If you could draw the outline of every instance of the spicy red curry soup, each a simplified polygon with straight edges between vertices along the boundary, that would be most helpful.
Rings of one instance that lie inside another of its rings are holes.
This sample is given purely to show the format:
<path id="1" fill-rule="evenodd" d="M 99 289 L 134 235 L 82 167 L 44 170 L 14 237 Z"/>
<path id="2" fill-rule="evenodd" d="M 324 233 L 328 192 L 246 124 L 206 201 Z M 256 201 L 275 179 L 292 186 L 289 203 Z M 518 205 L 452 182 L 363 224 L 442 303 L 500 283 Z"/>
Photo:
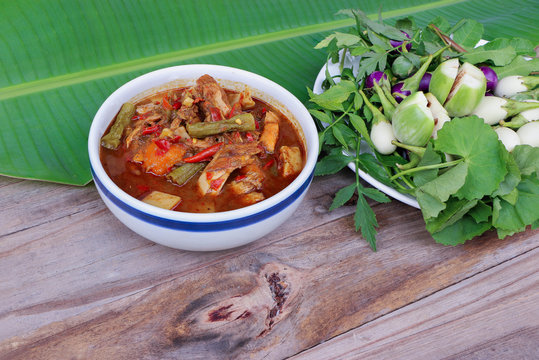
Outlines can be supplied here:
<path id="1" fill-rule="evenodd" d="M 193 87 L 180 88 L 154 94 L 136 103 L 126 103 L 111 123 L 101 140 L 100 158 L 105 170 L 115 184 L 131 196 L 156 206 L 177 211 L 200 213 L 232 210 L 253 204 L 272 196 L 283 189 L 295 179 L 305 164 L 305 149 L 296 128 L 285 116 L 271 105 L 251 96 L 249 89 L 239 92 L 223 89 L 209 74 L 199 77 Z"/>

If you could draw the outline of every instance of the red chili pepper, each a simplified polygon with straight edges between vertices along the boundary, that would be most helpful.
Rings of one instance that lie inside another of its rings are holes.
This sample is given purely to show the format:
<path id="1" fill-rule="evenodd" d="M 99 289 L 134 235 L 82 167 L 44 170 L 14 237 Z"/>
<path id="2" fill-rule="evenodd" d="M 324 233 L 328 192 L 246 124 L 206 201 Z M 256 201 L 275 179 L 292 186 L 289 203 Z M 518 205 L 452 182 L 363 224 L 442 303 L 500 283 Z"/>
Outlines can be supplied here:
<path id="1" fill-rule="evenodd" d="M 170 143 L 178 143 L 180 141 L 181 137 L 181 135 L 180 137 L 179 135 L 169 140 Z"/>
<path id="2" fill-rule="evenodd" d="M 262 114 L 265 114 L 267 110 L 266 110 L 265 106 L 263 109 L 262 107 Z"/>
<path id="3" fill-rule="evenodd" d="M 248 132 L 245 134 L 248 141 L 251 142 L 255 140 L 253 135 L 249 132 Z"/>
<path id="4" fill-rule="evenodd" d="M 172 105 L 172 106 L 174 110 L 178 110 L 182 105 L 182 104 L 179 100 L 175 102 Z"/>
<path id="5" fill-rule="evenodd" d="M 263 166 L 263 169 L 267 169 L 271 167 L 275 162 L 275 160 L 276 159 L 272 158 Z"/>
<path id="6" fill-rule="evenodd" d="M 222 116 L 220 111 L 219 109 L 215 107 L 211 107 L 210 110 L 211 115 L 212 119 L 212 121 L 218 121 L 222 120 Z"/>
<path id="7" fill-rule="evenodd" d="M 190 163 L 199 162 L 206 160 L 213 156 L 221 147 L 224 143 L 221 142 L 211 146 L 190 157 L 184 158 L 183 161 L 186 162 Z"/>
<path id="8" fill-rule="evenodd" d="M 212 181 L 211 180 L 210 187 L 212 190 L 216 190 L 219 189 L 219 188 L 224 181 L 224 179 L 220 178 L 222 179 L 217 179 Z"/>
<path id="9" fill-rule="evenodd" d="M 238 175 L 235 179 L 235 181 L 240 181 L 246 178 L 246 175 Z"/>
<path id="10" fill-rule="evenodd" d="M 171 104 L 170 104 L 168 100 L 168 96 L 166 94 L 163 98 L 162 103 L 163 107 L 168 110 L 172 110 L 173 108 Z"/>
<path id="11" fill-rule="evenodd" d="M 232 118 L 234 115 L 237 109 L 241 107 L 241 105 L 238 101 L 237 103 L 235 103 L 229 113 L 227 118 Z"/>
<path id="12" fill-rule="evenodd" d="M 147 127 L 143 130 L 142 135 L 146 135 L 154 133 L 159 130 L 159 126 L 158 125 L 154 125 L 154 126 Z"/>
<path id="13" fill-rule="evenodd" d="M 167 152 L 170 148 L 170 143 L 168 140 L 164 139 L 156 139 L 158 140 L 154 140 L 155 144 L 157 145 L 159 149 L 164 150 L 162 151 Z"/>

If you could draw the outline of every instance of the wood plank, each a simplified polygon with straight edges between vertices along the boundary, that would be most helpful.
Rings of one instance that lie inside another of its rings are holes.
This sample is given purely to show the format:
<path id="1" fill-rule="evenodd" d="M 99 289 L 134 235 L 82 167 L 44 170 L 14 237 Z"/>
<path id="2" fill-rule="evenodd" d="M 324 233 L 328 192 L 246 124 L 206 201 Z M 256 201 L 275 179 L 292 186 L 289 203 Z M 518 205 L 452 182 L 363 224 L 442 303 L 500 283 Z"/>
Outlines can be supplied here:
<path id="1" fill-rule="evenodd" d="M 0 240 L 6 235 L 65 217 L 98 206 L 102 203 L 93 185 L 82 187 L 67 186 L 43 182 L 16 180 L 0 176 Z"/>
<path id="2" fill-rule="evenodd" d="M 295 216 L 295 221 L 289 221 L 272 233 L 256 242 L 243 248 L 220 252 L 196 253 L 176 250 L 157 245 L 133 233 L 122 224 L 106 209 L 93 185 L 81 188 L 44 183 L 26 182 L 0 188 L 0 214 L 1 228 L 6 234 L 0 237 L 0 340 L 33 330 L 46 323 L 61 320 L 92 308 L 165 281 L 179 275 L 197 271 L 212 263 L 266 246 L 303 231 L 348 215 L 353 212 L 352 206 L 328 212 L 335 186 L 344 186 L 354 179 L 351 172 L 345 172 L 338 176 L 317 178 Z M 31 289 L 30 293 L 20 290 L 24 288 Z M 0 183 L 6 180 L 0 177 Z"/>
<path id="3" fill-rule="evenodd" d="M 516 257 L 447 288 L 337 337 L 293 357 L 294 360 L 309 359 L 384 359 L 397 357 L 402 360 L 423 358 L 434 359 L 539 359 L 539 267 L 537 263 L 539 256 L 539 249 L 535 249 Z"/>
<path id="4" fill-rule="evenodd" d="M 94 358 L 130 358 L 143 356 L 147 358 L 222 358 L 225 353 L 231 358 L 264 357 L 278 359 L 292 355 L 346 332 L 537 247 L 539 230 L 528 231 L 500 241 L 493 232 L 459 247 L 445 247 L 434 243 L 423 227 L 420 214 L 401 203 L 375 205 L 381 228 L 379 252 L 373 253 L 354 231 L 351 217 L 343 217 L 285 238 L 243 248 L 209 260 L 203 259 L 204 266 L 191 271 L 178 264 L 165 272 L 160 268 L 149 274 L 141 270 L 128 274 L 133 270 L 161 260 L 162 255 L 168 264 L 178 254 L 177 260 L 184 259 L 184 252 L 169 251 L 151 253 L 151 259 L 144 259 L 145 250 L 126 260 L 126 268 L 119 270 L 121 280 L 106 280 L 108 273 L 121 267 L 122 254 L 101 260 L 98 264 L 82 264 L 79 272 L 55 280 L 60 283 L 51 296 L 57 295 L 55 299 L 16 311 L 9 310 L 1 320 L 0 326 L 18 317 L 27 321 L 55 311 L 69 309 L 98 299 L 102 302 L 86 310 L 72 313 L 61 322 L 52 322 L 55 317 L 39 319 L 33 332 L 21 331 L 0 343 L 0 355 L 14 359 L 73 357 Z M 71 291 L 61 283 L 69 280 L 69 285 L 77 284 Z M 86 281 L 88 277 L 101 279 L 101 284 Z M 195 257 L 211 255 L 188 254 Z"/>

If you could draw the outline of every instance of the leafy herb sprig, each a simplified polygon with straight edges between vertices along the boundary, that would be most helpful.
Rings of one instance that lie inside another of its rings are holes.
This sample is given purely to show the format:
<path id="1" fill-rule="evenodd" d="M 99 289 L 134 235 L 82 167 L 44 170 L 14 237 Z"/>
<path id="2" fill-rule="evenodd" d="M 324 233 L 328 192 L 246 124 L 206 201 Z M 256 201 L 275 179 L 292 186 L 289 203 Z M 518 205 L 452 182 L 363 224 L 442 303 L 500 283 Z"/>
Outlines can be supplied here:
<path id="1" fill-rule="evenodd" d="M 436 241 L 448 245 L 460 244 L 490 229 L 496 229 L 500 238 L 525 229 L 527 225 L 539 226 L 539 149 L 520 145 L 510 154 L 501 143 L 492 128 L 476 117 L 455 118 L 441 129 L 437 139 L 431 139 L 425 148 L 404 147 L 387 156 L 376 151 L 369 135 L 374 117 L 367 101 L 383 110 L 396 105 L 390 89 L 402 73 L 414 74 L 430 54 L 434 55 L 428 70 L 433 70 L 444 60 L 455 57 L 473 64 L 486 64 L 493 68 L 500 78 L 509 75 L 526 75 L 539 69 L 539 59 L 524 59 L 535 54 L 533 43 L 525 39 L 495 39 L 480 47 L 475 46 L 483 37 L 483 26 L 474 20 L 464 19 L 452 26 L 442 17 L 435 18 L 425 28 L 420 28 L 412 18 L 399 19 L 393 26 L 369 19 L 361 10 L 343 10 L 338 12 L 353 17 L 357 24 L 347 32 L 335 32 L 320 42 L 315 48 L 327 50 L 328 61 L 339 65 L 339 74 L 332 75 L 326 66 L 326 78 L 322 85 L 324 92 L 316 94 L 309 89 L 310 111 L 318 125 L 321 155 L 315 171 L 315 175 L 328 175 L 336 173 L 351 163 L 356 171 L 354 182 L 337 191 L 330 210 L 343 206 L 357 193 L 358 198 L 354 218 L 355 226 L 375 252 L 378 225 L 375 214 L 367 202 L 366 197 L 383 203 L 391 201 L 383 192 L 361 185 L 358 171 L 362 170 L 381 182 L 401 192 L 414 195 L 420 205 L 427 229 Z M 383 71 L 389 79 L 381 81 L 379 89 L 365 89 L 365 78 L 375 71 Z M 535 90 L 527 98 L 538 98 Z M 454 159 L 446 162 L 447 155 Z"/>

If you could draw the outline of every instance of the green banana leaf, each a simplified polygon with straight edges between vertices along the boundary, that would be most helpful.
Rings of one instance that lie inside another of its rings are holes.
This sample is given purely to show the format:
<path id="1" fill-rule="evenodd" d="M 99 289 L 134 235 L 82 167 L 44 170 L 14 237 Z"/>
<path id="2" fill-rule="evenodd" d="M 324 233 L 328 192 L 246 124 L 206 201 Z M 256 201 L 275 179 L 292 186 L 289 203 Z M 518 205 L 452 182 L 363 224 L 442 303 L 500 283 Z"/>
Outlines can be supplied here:
<path id="1" fill-rule="evenodd" d="M 192 0 L 127 1 L 113 0 L 0 0 L 1 17 L 0 24 L 0 175 L 80 185 L 88 183 L 91 179 L 87 154 L 87 135 L 93 116 L 106 97 L 125 82 L 146 72 L 169 66 L 192 63 L 206 63 L 233 66 L 261 74 L 282 85 L 304 101 L 317 73 L 325 61 L 325 52 L 312 48 L 330 32 L 353 25 L 353 20 L 342 15 L 335 15 L 339 9 L 359 7 L 375 20 L 380 15 L 389 22 L 412 15 L 421 26 L 440 14 L 453 23 L 464 17 L 472 18 L 484 24 L 486 38 L 519 36 L 539 43 L 539 33 L 535 16 L 539 13 L 539 2 L 532 0 L 511 1 L 471 0 L 410 1 L 406 0 L 366 1 L 284 0 Z"/>

